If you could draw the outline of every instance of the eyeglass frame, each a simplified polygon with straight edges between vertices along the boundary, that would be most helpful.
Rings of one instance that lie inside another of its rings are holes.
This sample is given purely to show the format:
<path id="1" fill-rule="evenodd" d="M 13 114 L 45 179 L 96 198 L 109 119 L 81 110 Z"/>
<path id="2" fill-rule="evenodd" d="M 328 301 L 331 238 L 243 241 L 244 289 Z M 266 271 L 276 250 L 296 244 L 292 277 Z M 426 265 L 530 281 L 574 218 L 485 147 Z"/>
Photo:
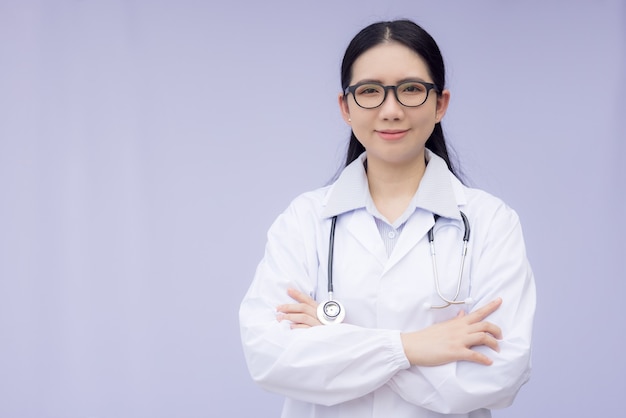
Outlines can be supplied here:
<path id="1" fill-rule="evenodd" d="M 370 81 L 361 82 L 347 87 L 344 91 L 344 97 L 347 97 L 349 93 L 352 93 L 355 103 L 360 107 L 364 109 L 375 109 L 381 106 L 386 101 L 388 90 L 393 90 L 396 101 L 404 107 L 415 108 L 423 105 L 428 99 L 430 91 L 434 90 L 438 95 L 440 92 L 439 88 L 433 83 L 416 80 L 407 80 L 395 85 L 384 85 L 381 83 Z M 424 101 L 418 105 L 406 105 L 400 101 L 397 91 L 397 87 L 409 83 L 415 83 L 423 85 L 426 89 L 426 95 Z M 376 85 L 382 87 L 384 91 L 383 99 L 379 105 L 372 107 L 365 107 L 358 103 L 355 92 L 358 87 L 369 84 L 370 85 Z"/>

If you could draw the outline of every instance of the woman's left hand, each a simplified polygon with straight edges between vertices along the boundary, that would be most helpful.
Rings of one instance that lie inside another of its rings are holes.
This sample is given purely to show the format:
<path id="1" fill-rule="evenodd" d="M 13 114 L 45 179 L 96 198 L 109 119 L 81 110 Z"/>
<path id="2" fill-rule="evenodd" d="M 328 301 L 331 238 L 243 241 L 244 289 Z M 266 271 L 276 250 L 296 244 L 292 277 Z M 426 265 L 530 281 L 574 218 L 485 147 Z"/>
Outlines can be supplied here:
<path id="1" fill-rule="evenodd" d="M 276 309 L 278 313 L 277 316 L 278 321 L 287 320 L 291 321 L 291 328 L 307 328 L 323 324 L 317 319 L 317 309 L 318 303 L 309 296 L 295 289 L 289 288 L 287 294 L 298 303 L 287 304 L 279 305 Z"/>

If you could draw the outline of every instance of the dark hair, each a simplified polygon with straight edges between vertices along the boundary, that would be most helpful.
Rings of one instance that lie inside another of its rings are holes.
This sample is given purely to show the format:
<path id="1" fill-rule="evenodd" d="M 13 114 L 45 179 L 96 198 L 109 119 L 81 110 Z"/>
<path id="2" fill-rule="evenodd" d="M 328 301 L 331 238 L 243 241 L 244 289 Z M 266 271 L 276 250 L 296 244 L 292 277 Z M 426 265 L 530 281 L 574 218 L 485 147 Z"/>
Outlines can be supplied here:
<path id="1" fill-rule="evenodd" d="M 445 87 L 445 68 L 442 55 L 434 39 L 425 30 L 415 23 L 409 20 L 397 20 L 395 21 L 384 21 L 371 24 L 363 29 L 352 39 L 345 52 L 341 68 L 341 78 L 342 92 L 348 87 L 352 77 L 352 67 L 357 58 L 371 48 L 385 42 L 393 41 L 403 44 L 418 54 L 426 63 L 431 77 L 439 92 L 443 91 Z M 450 171 L 456 174 L 455 168 L 450 159 L 441 123 L 437 123 L 425 146 L 437 155 L 444 159 Z M 365 150 L 352 131 L 345 162 L 346 167 L 357 158 Z"/>

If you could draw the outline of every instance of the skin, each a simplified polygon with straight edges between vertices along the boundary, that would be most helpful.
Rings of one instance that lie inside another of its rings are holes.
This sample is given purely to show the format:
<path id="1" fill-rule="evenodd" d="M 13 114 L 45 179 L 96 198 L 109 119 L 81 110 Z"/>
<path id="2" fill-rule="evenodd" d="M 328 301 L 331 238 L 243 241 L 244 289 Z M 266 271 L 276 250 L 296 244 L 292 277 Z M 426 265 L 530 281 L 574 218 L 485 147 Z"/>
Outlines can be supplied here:
<path id="1" fill-rule="evenodd" d="M 450 97 L 449 91 L 445 90 L 438 95 L 431 91 L 425 103 L 419 107 L 409 108 L 401 105 L 390 91 L 382 105 L 374 109 L 359 108 L 351 94 L 346 97 L 339 95 L 339 106 L 343 118 L 351 127 L 355 135 L 367 151 L 367 175 L 371 196 L 378 210 L 391 222 L 400 217 L 416 192 L 426 167 L 425 156 L 425 144 L 435 126 L 445 115 Z M 414 332 L 401 333 L 401 339 L 405 353 L 411 365 L 434 366 L 464 360 L 486 365 L 493 364 L 490 358 L 472 349 L 482 345 L 499 352 L 498 340 L 503 338 L 499 326 L 484 320 L 501 306 L 502 300 L 499 298 L 468 314 L 461 311 L 457 317 Z M 401 80 L 411 79 L 432 82 L 428 68 L 424 60 L 412 50 L 396 42 L 386 42 L 365 51 L 353 64 L 351 85 L 367 80 L 380 82 L 385 85 L 397 85 Z M 288 289 L 288 295 L 296 302 L 277 306 L 277 320 L 290 320 L 292 329 L 305 328 L 322 325 L 317 318 L 316 313 L 318 303 L 306 294 L 294 289 Z"/>
<path id="2" fill-rule="evenodd" d="M 427 100 L 422 106 L 410 108 L 401 105 L 390 91 L 383 105 L 374 109 L 364 109 L 358 106 L 351 94 L 345 97 L 341 94 L 338 99 L 341 114 L 345 122 L 350 125 L 355 135 L 368 152 L 368 167 L 367 174 L 371 196 L 377 208 L 391 223 L 401 215 L 414 195 L 425 170 L 425 144 L 437 123 L 441 121 L 447 110 L 451 92 L 444 90 L 440 95 L 430 92 Z M 397 85 L 401 80 L 411 79 L 433 83 L 427 66 L 422 58 L 410 49 L 398 43 L 393 42 L 380 44 L 363 53 L 353 64 L 351 85 L 367 80 L 380 82 L 385 85 Z"/>

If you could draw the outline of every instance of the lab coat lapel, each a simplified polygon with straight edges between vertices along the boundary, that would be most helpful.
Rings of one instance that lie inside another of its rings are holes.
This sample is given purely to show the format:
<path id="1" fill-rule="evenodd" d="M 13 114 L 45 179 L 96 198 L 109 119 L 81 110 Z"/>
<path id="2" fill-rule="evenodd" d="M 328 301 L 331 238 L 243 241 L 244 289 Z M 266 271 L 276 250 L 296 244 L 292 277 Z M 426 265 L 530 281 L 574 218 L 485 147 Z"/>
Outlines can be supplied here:
<path id="1" fill-rule="evenodd" d="M 407 221 L 404 227 L 396 245 L 390 256 L 385 268 L 385 272 L 392 268 L 396 264 L 402 260 L 421 240 L 427 240 L 427 234 L 429 230 L 434 224 L 434 219 L 432 213 L 418 209 Z"/>
<path id="2" fill-rule="evenodd" d="M 387 262 L 387 257 L 385 248 L 379 234 L 378 229 L 372 216 L 366 210 L 358 210 L 351 213 L 347 223 L 347 230 L 363 247 L 368 252 L 378 260 L 381 265 L 385 265 Z"/>

